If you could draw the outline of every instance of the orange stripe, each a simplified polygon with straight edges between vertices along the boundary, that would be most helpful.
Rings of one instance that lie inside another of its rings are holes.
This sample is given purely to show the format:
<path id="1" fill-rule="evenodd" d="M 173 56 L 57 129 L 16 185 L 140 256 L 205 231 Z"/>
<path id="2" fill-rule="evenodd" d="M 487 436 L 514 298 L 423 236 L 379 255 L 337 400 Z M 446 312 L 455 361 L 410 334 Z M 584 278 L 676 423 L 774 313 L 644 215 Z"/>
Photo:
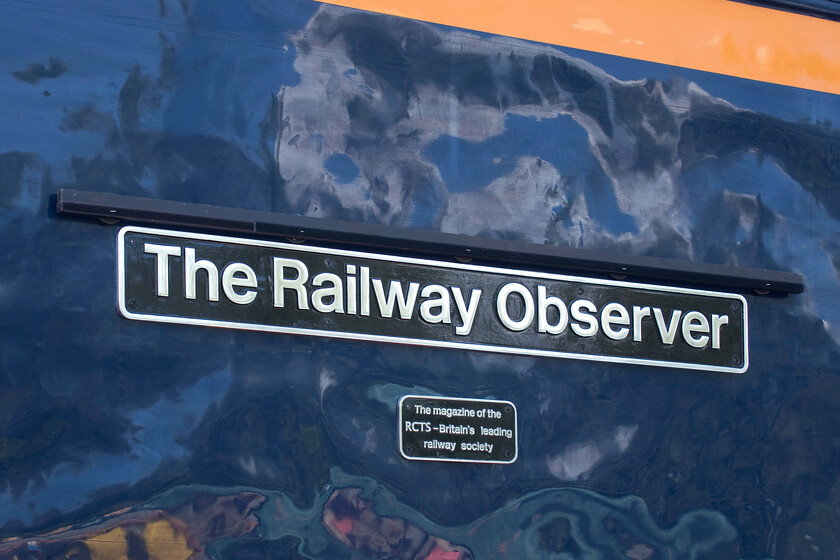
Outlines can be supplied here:
<path id="1" fill-rule="evenodd" d="M 840 23 L 724 0 L 585 0 L 570 2 L 555 0 L 327 0 L 328 3 L 508 36 L 774 83 L 840 94 Z"/>

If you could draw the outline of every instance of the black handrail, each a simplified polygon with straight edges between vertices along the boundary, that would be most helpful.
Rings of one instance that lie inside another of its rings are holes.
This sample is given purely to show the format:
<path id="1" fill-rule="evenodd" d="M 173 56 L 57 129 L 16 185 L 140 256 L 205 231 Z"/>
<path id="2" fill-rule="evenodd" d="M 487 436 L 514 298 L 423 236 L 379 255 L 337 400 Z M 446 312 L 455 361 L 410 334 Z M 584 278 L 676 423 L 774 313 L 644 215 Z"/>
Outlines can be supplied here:
<path id="1" fill-rule="evenodd" d="M 489 264 L 536 267 L 541 270 L 580 272 L 622 279 L 709 286 L 733 290 L 783 294 L 804 292 L 803 276 L 797 273 L 694 262 L 654 257 L 630 255 L 414 229 L 407 229 L 381 225 L 312 217 L 85 191 L 62 189 L 57 194 L 56 212 L 60 215 L 97 218 L 108 223 L 124 221 L 227 232 L 259 237 L 282 238 L 295 241 L 313 241 L 334 246 L 383 250 L 389 253 L 431 256 L 464 260 L 470 259 Z"/>

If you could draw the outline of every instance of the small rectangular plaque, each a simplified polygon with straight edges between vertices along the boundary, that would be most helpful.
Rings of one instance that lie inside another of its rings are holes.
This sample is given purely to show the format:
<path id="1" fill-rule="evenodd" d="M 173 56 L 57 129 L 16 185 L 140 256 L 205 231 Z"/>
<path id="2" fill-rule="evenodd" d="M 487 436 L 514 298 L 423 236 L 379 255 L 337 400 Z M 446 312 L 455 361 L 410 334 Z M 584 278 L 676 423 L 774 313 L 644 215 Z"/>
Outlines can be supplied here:
<path id="1" fill-rule="evenodd" d="M 747 303 L 740 295 L 554 274 L 249 239 L 126 226 L 120 231 L 118 243 L 118 300 L 120 312 L 129 319 L 474 350 L 738 373 L 748 368 Z"/>
<path id="2" fill-rule="evenodd" d="M 518 454 L 516 409 L 512 402 L 504 401 L 417 396 L 404 396 L 399 403 L 399 418 L 400 452 L 405 459 L 417 460 L 499 463 L 507 464 L 515 461 Z"/>

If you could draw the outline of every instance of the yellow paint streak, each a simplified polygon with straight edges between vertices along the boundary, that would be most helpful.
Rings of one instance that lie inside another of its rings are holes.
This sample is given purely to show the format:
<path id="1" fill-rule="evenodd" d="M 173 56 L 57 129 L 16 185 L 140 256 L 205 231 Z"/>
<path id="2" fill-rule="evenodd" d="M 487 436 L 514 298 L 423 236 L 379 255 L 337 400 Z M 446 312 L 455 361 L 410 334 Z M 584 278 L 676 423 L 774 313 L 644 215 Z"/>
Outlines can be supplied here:
<path id="1" fill-rule="evenodd" d="M 147 552 L 151 560 L 185 560 L 191 556 L 192 550 L 188 547 L 185 536 L 168 522 L 164 520 L 159 520 L 150 523 L 145 527 L 144 534 L 144 538 Z"/>
<path id="2" fill-rule="evenodd" d="M 185 536 L 166 520 L 155 520 L 142 527 L 141 535 L 150 560 L 187 560 L 194 553 L 187 544 Z M 94 536 L 84 540 L 91 554 L 91 560 L 126 560 L 128 553 L 127 530 L 123 527 L 118 527 L 108 531 Z"/>
<path id="3" fill-rule="evenodd" d="M 91 560 L 117 560 L 127 558 L 127 549 L 126 532 L 121 526 L 104 533 L 88 538 L 84 541 L 90 552 L 91 556 Z"/>
<path id="4" fill-rule="evenodd" d="M 570 2 L 546 0 L 328 0 L 327 3 L 558 45 L 774 83 L 840 94 L 840 23 L 724 0 L 680 0 L 676 2 L 657 0 L 585 0 Z"/>

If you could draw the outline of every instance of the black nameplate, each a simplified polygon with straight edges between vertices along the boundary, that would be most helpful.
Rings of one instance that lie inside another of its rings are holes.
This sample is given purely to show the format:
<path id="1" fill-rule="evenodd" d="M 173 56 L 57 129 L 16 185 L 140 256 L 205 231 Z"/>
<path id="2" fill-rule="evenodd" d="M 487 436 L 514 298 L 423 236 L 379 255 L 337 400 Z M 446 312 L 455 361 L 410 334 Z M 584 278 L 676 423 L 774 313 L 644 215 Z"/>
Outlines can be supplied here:
<path id="1" fill-rule="evenodd" d="M 404 396 L 399 403 L 400 454 L 406 459 L 472 462 L 513 463 L 518 456 L 516 410 L 514 405 L 506 401 L 447 398 L 416 396 Z"/>
<path id="2" fill-rule="evenodd" d="M 121 313 L 130 319 L 478 350 L 739 373 L 748 369 L 746 301 L 740 295 L 594 279 L 237 238 L 129 227 L 120 230 L 118 245 L 118 300 Z"/>

